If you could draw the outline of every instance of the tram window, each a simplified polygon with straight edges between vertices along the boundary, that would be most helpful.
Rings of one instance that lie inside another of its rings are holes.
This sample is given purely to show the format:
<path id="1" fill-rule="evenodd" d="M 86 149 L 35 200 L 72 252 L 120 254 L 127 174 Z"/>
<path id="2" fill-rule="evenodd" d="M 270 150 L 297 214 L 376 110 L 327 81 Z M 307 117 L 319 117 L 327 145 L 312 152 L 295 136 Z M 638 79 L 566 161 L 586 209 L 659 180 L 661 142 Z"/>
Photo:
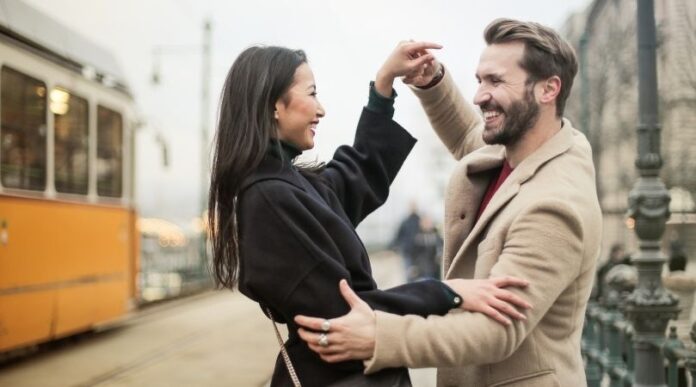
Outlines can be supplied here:
<path id="1" fill-rule="evenodd" d="M 46 186 L 46 97 L 47 91 L 45 83 L 7 67 L 2 67 L 0 78 L 0 174 L 3 187 L 33 190 L 44 190 Z"/>
<path id="2" fill-rule="evenodd" d="M 98 105 L 97 114 L 97 191 L 100 196 L 116 197 L 120 197 L 122 193 L 122 173 L 123 131 L 122 118 L 120 114 L 112 110 Z"/>
<path id="3" fill-rule="evenodd" d="M 86 100 L 71 94 L 66 90 L 59 88 L 55 88 L 49 93 L 50 109 L 54 116 L 55 147 L 54 151 L 55 159 L 55 187 L 58 192 L 81 194 L 87 194 L 88 188 L 88 104 Z"/>

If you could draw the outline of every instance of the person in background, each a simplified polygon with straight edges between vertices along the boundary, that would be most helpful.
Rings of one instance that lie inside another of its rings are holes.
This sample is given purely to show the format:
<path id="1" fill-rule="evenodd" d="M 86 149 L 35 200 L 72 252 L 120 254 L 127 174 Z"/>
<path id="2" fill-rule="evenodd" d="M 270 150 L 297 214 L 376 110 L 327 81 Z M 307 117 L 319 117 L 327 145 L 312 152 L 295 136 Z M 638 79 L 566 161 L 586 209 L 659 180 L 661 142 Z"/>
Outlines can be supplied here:
<path id="1" fill-rule="evenodd" d="M 400 254 L 402 260 L 405 277 L 408 281 L 413 280 L 414 264 L 414 238 L 420 228 L 420 217 L 416 202 L 412 201 L 409 205 L 409 214 L 402 220 L 394 237 L 389 246 L 390 249 L 395 251 Z"/>
<path id="2" fill-rule="evenodd" d="M 666 288 L 678 296 L 680 312 L 676 320 L 670 322 L 670 326 L 676 326 L 678 337 L 686 343 L 690 343 L 690 337 L 691 325 L 694 321 L 693 316 L 694 293 L 696 290 L 696 274 L 686 271 L 688 260 L 682 244 L 679 240 L 675 239 L 670 242 L 670 250 L 669 259 L 667 263 L 667 270 L 662 277 L 663 283 Z"/>
<path id="3" fill-rule="evenodd" d="M 436 279 L 441 279 L 440 268 L 440 264 L 442 249 L 442 239 L 431 218 L 427 215 L 423 215 L 420 220 L 418 232 L 415 234 L 413 242 L 413 264 L 409 281 L 429 278 Z"/>
<path id="4" fill-rule="evenodd" d="M 669 259 L 667 263 L 667 272 L 662 276 L 662 280 L 665 287 L 679 298 L 679 305 L 680 311 L 676 320 L 671 321 L 667 329 L 668 336 L 670 332 L 670 327 L 675 327 L 677 336 L 687 347 L 693 347 L 692 341 L 690 337 L 691 327 L 694 321 L 693 314 L 694 297 L 696 290 L 696 274 L 686 271 L 688 258 L 680 240 L 675 238 L 670 243 L 670 250 Z M 684 364 L 679 364 L 678 377 L 678 387 L 684 387 L 688 386 L 686 372 Z"/>
<path id="5" fill-rule="evenodd" d="M 595 285 L 593 291 L 593 299 L 600 300 L 606 296 L 606 289 L 605 278 L 608 272 L 615 266 L 622 264 L 627 265 L 631 265 L 630 259 L 630 255 L 625 253 L 624 245 L 620 243 L 616 243 L 611 246 L 608 258 L 597 270 L 597 277 L 595 281 Z"/>

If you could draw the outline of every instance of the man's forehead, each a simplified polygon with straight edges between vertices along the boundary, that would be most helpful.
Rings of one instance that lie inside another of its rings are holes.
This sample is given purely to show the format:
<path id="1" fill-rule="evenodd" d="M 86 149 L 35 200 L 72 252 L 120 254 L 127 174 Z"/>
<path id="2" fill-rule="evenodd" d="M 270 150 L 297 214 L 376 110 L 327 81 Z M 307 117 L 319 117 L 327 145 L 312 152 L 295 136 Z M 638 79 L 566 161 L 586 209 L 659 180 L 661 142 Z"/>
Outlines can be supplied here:
<path id="1" fill-rule="evenodd" d="M 517 70 L 522 70 L 519 64 L 524 54 L 524 44 L 521 42 L 508 42 L 510 43 L 493 44 L 486 47 L 481 54 L 476 73 L 477 76 L 481 77 L 492 74 L 502 74 L 511 72 Z"/>

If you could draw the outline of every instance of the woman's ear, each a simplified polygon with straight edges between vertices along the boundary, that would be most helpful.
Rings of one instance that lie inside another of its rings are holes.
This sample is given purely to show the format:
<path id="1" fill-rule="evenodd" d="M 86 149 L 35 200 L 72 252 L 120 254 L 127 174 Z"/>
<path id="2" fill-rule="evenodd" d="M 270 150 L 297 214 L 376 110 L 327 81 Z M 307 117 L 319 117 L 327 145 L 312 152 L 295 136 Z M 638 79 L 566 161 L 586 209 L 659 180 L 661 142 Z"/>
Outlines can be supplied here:
<path id="1" fill-rule="evenodd" d="M 283 99 L 279 99 L 275 104 L 274 117 L 277 121 L 280 117 L 280 113 L 281 115 L 283 113 L 285 109 L 285 105 L 282 100 Z"/>

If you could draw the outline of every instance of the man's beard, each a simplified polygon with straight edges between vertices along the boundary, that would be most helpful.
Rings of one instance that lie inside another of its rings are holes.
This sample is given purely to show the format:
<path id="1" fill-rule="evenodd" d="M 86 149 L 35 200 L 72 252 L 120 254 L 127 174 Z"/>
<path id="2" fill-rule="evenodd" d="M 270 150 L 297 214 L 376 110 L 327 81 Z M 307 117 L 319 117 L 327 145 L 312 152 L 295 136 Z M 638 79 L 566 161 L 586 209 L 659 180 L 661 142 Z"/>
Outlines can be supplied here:
<path id="1" fill-rule="evenodd" d="M 483 133 L 483 139 L 485 143 L 491 145 L 498 144 L 508 146 L 516 144 L 537 122 L 539 114 L 539 104 L 534 100 L 533 89 L 533 83 L 526 88 L 524 98 L 512 102 L 508 108 L 504 112 L 504 121 L 501 127 L 497 128 L 485 129 Z M 494 102 L 490 101 L 480 107 L 483 111 L 493 109 L 503 110 Z"/>

